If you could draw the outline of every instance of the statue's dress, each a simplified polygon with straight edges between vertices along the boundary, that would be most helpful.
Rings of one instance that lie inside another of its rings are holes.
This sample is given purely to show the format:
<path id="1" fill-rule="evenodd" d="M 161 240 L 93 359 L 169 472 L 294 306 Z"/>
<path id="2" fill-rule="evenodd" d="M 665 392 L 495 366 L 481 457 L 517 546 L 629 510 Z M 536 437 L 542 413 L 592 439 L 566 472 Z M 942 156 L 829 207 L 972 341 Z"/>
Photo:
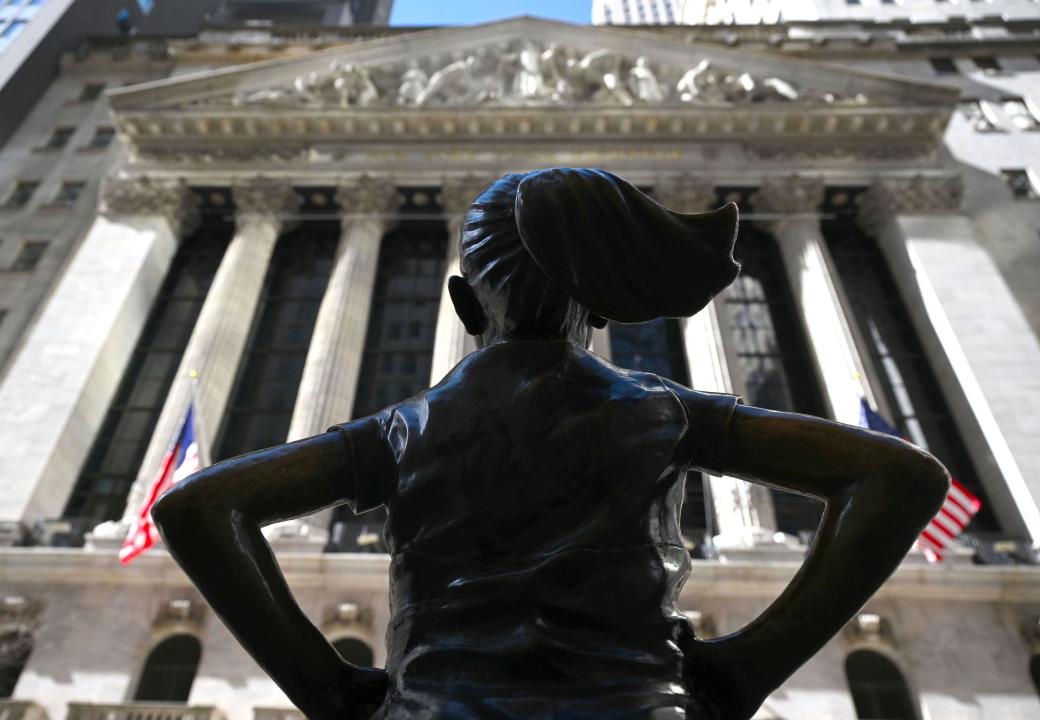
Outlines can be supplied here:
<path id="1" fill-rule="evenodd" d="M 503 343 L 472 353 L 438 386 L 369 418 L 340 426 L 358 479 L 353 506 L 359 513 L 384 504 L 389 511 L 386 532 L 391 557 L 391 620 L 387 631 L 389 692 L 375 719 L 384 720 L 435 718 L 498 720 L 653 718 L 657 720 L 704 717 L 684 685 L 682 643 L 692 634 L 675 602 L 691 568 L 678 523 L 687 466 L 722 472 L 728 422 L 736 400 L 732 396 L 697 393 L 648 373 L 625 371 L 567 341 L 534 340 Z"/>

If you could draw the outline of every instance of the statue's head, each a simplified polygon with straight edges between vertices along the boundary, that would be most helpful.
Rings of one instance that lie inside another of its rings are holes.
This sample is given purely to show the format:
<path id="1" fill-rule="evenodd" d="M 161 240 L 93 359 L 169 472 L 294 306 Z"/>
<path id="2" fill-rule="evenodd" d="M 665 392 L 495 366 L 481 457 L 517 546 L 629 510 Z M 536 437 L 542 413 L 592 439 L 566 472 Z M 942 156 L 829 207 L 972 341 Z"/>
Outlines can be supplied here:
<path id="1" fill-rule="evenodd" d="M 681 214 L 665 208 L 625 180 L 603 170 L 562 168 L 506 175 L 490 185 L 468 206 L 459 240 L 461 275 L 448 282 L 452 300 L 468 332 L 488 340 L 527 335 L 554 335 L 586 343 L 592 327 L 601 327 L 609 320 L 626 323 L 644 322 L 659 317 L 681 317 L 695 314 L 736 277 L 739 267 L 732 257 L 738 214 L 734 203 L 705 214 Z"/>

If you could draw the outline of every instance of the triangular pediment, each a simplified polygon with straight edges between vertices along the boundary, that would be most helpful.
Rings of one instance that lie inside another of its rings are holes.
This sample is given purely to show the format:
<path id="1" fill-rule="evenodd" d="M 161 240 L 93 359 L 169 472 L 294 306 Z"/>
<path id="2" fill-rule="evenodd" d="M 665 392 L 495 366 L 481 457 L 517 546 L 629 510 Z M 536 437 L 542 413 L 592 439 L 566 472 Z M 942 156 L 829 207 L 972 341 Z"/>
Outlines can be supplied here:
<path id="1" fill-rule="evenodd" d="M 475 26 L 441 28 L 318 51 L 303 57 L 266 61 L 129 87 L 109 95 L 116 112 L 215 110 L 250 112 L 263 109 L 296 112 L 398 108 L 402 110 L 445 107 L 567 107 L 591 105 L 602 107 L 728 107 L 752 104 L 873 105 L 949 103 L 948 88 L 793 59 L 706 44 L 692 44 L 646 32 L 561 23 L 527 16 Z"/>
<path id="2" fill-rule="evenodd" d="M 739 143 L 761 157 L 775 157 L 800 143 L 822 158 L 862 155 L 865 147 L 880 157 L 934 155 L 956 102 L 956 89 L 743 49 L 686 42 L 646 30 L 576 25 L 525 17 L 476 26 L 439 28 L 338 46 L 295 57 L 262 61 L 118 89 L 108 94 L 120 135 L 135 158 L 189 159 L 336 158 L 361 145 L 535 141 L 552 142 Z"/>

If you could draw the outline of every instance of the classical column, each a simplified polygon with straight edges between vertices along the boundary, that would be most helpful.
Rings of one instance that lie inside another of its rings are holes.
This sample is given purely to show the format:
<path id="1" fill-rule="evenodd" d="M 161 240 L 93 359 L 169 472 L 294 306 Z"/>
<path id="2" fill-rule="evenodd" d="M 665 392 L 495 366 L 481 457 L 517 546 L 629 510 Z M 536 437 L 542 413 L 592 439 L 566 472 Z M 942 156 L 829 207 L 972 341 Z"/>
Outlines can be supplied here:
<path id="1" fill-rule="evenodd" d="M 105 179 L 100 190 L 101 209 L 12 363 L 0 389 L 0 527 L 0 535 L 9 539 L 39 518 L 59 516 L 106 413 L 182 236 L 192 231 L 198 216 L 193 194 L 181 181 L 123 177 Z"/>
<path id="2" fill-rule="evenodd" d="M 716 523 L 715 544 L 725 553 L 734 549 L 772 544 L 776 531 L 775 509 L 769 488 L 730 477 L 708 475 Z M 718 301 L 711 303 L 684 324 L 684 343 L 692 388 L 704 391 L 733 393 L 732 370 L 726 347 L 727 337 L 720 322 Z M 654 198 L 670 209 L 691 213 L 709 211 L 717 205 L 716 193 L 710 181 L 683 176 L 658 183 L 654 190 Z"/>
<path id="3" fill-rule="evenodd" d="M 342 211 L 342 230 L 328 285 L 319 310 L 309 348 L 288 436 L 291 441 L 324 432 L 331 425 L 351 419 L 361 366 L 381 243 L 396 210 L 399 198 L 395 185 L 385 180 L 363 176 L 356 183 L 338 188 L 337 199 Z M 331 509 L 314 515 L 273 526 L 267 533 L 268 538 L 279 547 L 320 551 L 327 542 Z"/>
<path id="4" fill-rule="evenodd" d="M 222 259 L 181 360 L 128 499 L 121 523 L 106 524 L 96 529 L 92 538 L 96 544 L 121 541 L 127 528 L 139 511 L 163 456 L 194 397 L 201 455 L 204 460 L 212 457 L 213 434 L 219 427 L 232 391 L 237 371 L 261 296 L 270 259 L 278 237 L 298 208 L 300 200 L 292 187 L 279 181 L 259 178 L 233 187 L 233 195 L 236 208 L 236 231 Z M 193 371 L 198 374 L 194 389 L 189 376 Z"/>
<path id="5" fill-rule="evenodd" d="M 848 303 L 836 273 L 816 215 L 824 197 L 824 185 L 821 179 L 794 176 L 766 179 L 752 198 L 755 213 L 763 216 L 757 221 L 775 237 L 781 253 L 792 294 L 805 328 L 831 417 L 844 423 L 858 424 L 860 416 L 860 401 L 864 396 L 876 408 L 878 400 L 870 380 L 873 371 L 861 350 L 862 344 L 849 320 Z"/>
<path id="6" fill-rule="evenodd" d="M 431 373 L 431 385 L 437 383 L 467 354 L 476 348 L 475 339 L 467 334 L 456 314 L 447 290 L 447 281 L 450 276 L 459 274 L 459 260 L 458 247 L 464 215 L 469 205 L 491 181 L 470 175 L 463 178 L 445 180 L 442 187 L 442 204 L 448 219 L 448 246 L 445 271 L 436 327 Z"/>
<path id="7" fill-rule="evenodd" d="M 962 190 L 959 176 L 921 176 L 884 178 L 876 181 L 861 201 L 861 219 L 867 232 L 877 238 L 921 342 L 992 504 L 1006 532 L 1030 536 L 1034 546 L 1040 544 L 1040 456 L 1036 420 L 1040 412 L 1040 345 L 1027 319 L 990 254 L 981 246 L 975 224 L 960 211 Z"/>

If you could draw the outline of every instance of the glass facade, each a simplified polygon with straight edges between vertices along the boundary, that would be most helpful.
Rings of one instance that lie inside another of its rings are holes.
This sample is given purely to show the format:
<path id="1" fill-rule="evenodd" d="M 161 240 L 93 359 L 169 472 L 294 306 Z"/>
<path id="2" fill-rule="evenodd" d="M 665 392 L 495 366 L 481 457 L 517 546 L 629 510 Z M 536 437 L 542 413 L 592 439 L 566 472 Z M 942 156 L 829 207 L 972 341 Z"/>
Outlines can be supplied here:
<path id="1" fill-rule="evenodd" d="M 65 518 L 90 518 L 93 524 L 123 516 L 128 492 L 136 477 L 163 405 L 200 311 L 233 232 L 232 223 L 215 216 L 206 216 L 200 230 L 182 242 L 153 306 L 114 398 L 64 511 Z"/>

